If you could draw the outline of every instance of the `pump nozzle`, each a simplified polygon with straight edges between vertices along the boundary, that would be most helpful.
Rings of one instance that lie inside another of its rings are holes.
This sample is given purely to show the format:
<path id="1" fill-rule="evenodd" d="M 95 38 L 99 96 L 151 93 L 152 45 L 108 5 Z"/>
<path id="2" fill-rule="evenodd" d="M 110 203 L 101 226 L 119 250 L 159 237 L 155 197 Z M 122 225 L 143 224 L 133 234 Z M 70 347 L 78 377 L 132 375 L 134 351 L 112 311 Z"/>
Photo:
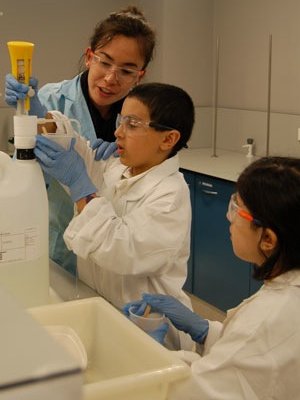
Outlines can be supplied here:
<path id="1" fill-rule="evenodd" d="M 251 158 L 253 157 L 253 151 L 254 143 L 254 139 L 252 138 L 247 138 L 247 144 L 242 146 L 243 148 L 247 148 L 248 150 L 246 157 Z"/>
<path id="2" fill-rule="evenodd" d="M 12 75 L 21 83 L 29 85 L 29 79 L 31 75 L 32 61 L 32 57 L 34 45 L 33 43 L 21 41 L 11 41 L 7 43 L 10 56 L 11 63 L 12 69 Z M 25 100 L 18 100 L 17 109 L 17 115 L 22 115 L 27 114 L 30 108 L 30 100 L 28 95 Z"/>

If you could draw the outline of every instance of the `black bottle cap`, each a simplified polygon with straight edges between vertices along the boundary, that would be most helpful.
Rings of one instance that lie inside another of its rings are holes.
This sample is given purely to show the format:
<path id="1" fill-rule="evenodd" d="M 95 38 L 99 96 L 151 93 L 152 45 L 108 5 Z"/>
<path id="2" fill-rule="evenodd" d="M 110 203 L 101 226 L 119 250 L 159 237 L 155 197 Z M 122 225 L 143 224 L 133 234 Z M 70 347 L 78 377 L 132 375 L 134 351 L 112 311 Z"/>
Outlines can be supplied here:
<path id="1" fill-rule="evenodd" d="M 35 159 L 34 149 L 17 149 L 16 152 L 16 158 L 19 160 L 31 160 Z"/>

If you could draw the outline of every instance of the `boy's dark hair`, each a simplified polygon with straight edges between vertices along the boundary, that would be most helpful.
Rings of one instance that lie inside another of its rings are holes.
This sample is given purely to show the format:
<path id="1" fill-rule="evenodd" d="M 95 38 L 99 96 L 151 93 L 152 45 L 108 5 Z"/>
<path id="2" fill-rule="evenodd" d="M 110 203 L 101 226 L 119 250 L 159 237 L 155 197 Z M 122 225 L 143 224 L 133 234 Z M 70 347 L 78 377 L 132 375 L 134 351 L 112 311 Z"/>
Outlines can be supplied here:
<path id="1" fill-rule="evenodd" d="M 182 89 L 173 85 L 161 83 L 146 83 L 135 86 L 126 97 L 135 97 L 145 105 L 149 110 L 150 118 L 152 122 L 172 128 L 180 132 L 180 138 L 172 150 L 169 158 L 176 154 L 182 147 L 187 147 L 187 143 L 191 136 L 195 118 L 193 101 L 189 95 Z M 157 130 L 161 129 L 155 128 Z"/>
<path id="2" fill-rule="evenodd" d="M 299 238 L 300 216 L 300 159 L 288 157 L 264 157 L 254 162 L 248 166 L 240 176 L 237 182 L 237 190 L 242 200 L 253 216 L 255 218 L 260 221 L 263 228 L 269 228 L 273 230 L 277 236 L 278 240 L 278 245 L 271 257 L 267 258 L 265 254 L 266 260 L 263 265 L 254 267 L 254 277 L 257 279 L 270 279 L 281 274 L 286 271 L 300 268 L 300 251 Z"/>
<path id="3" fill-rule="evenodd" d="M 144 62 L 143 69 L 145 69 L 153 57 L 153 53 L 155 45 L 155 33 L 148 23 L 143 14 L 136 6 L 130 6 L 118 12 L 111 13 L 108 18 L 98 23 L 90 40 L 90 46 L 93 52 L 94 51 L 104 46 L 116 36 L 121 35 L 137 39 L 141 53 L 144 58 Z"/>

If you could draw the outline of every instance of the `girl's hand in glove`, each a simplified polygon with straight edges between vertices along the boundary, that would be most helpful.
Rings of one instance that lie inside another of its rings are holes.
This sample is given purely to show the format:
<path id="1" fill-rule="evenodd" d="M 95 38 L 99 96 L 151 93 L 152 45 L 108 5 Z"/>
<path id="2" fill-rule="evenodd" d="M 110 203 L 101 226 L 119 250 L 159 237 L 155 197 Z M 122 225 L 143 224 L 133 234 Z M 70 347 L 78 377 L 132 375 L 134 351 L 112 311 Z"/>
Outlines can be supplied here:
<path id="1" fill-rule="evenodd" d="M 189 334 L 196 343 L 203 343 L 207 335 L 209 327 L 208 321 L 193 312 L 179 301 L 172 296 L 157 294 L 142 294 L 142 300 L 126 304 L 123 308 L 123 312 L 128 315 L 130 306 L 136 306 L 135 314 L 142 315 L 147 304 L 151 305 L 151 310 L 163 313 L 172 323 L 177 329 Z"/>
<path id="2" fill-rule="evenodd" d="M 164 343 L 165 337 L 167 333 L 169 326 L 166 322 L 162 324 L 156 329 L 154 331 L 148 332 L 149 337 L 150 336 L 159 343 L 163 345 Z"/>

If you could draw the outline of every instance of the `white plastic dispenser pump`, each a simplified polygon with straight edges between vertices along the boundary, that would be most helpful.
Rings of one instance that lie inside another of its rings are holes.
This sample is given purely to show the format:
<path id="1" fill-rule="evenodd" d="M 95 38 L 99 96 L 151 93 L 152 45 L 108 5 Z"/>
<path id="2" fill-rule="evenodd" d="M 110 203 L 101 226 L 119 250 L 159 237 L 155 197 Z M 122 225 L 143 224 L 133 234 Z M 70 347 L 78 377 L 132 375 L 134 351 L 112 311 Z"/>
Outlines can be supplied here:
<path id="1" fill-rule="evenodd" d="M 21 83 L 28 85 L 31 74 L 32 62 L 32 55 L 34 47 L 33 43 L 21 41 L 11 41 L 7 43 L 11 62 L 12 71 L 12 75 Z M 30 99 L 28 95 L 24 100 L 18 100 L 17 105 L 17 115 L 22 115 L 27 114 L 30 108 Z"/>

